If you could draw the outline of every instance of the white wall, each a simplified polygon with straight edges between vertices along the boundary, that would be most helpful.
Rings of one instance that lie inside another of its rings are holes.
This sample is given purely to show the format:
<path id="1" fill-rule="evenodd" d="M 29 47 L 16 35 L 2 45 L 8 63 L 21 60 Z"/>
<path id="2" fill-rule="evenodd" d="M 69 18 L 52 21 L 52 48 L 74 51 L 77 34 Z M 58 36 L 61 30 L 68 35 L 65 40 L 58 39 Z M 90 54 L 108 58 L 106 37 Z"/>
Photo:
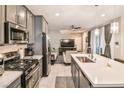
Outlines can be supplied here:
<path id="1" fill-rule="evenodd" d="M 121 48 L 121 52 L 120 50 L 121 57 L 120 55 L 121 59 L 124 59 L 124 15 L 122 16 L 121 17 L 121 46 L 120 44 Z"/>
<path id="2" fill-rule="evenodd" d="M 49 35 L 51 42 L 51 44 L 52 48 L 56 48 L 57 50 L 60 46 L 60 40 L 63 39 L 75 39 L 75 45 L 77 46 L 77 50 L 80 51 L 82 50 L 82 35 L 80 34 L 62 34 L 58 31 L 49 31 L 48 35 Z"/>

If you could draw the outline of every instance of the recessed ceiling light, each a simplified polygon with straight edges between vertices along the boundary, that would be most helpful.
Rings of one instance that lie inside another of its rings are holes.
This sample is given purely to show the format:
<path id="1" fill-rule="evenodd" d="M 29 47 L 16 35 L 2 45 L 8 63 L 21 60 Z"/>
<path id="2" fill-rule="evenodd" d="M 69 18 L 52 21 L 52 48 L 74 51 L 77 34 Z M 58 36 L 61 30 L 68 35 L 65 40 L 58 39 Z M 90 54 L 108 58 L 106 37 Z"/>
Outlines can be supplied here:
<path id="1" fill-rule="evenodd" d="M 105 15 L 106 14 L 101 14 L 101 17 L 104 17 Z"/>
<path id="2" fill-rule="evenodd" d="M 60 16 L 60 14 L 58 13 L 56 13 L 55 16 Z"/>

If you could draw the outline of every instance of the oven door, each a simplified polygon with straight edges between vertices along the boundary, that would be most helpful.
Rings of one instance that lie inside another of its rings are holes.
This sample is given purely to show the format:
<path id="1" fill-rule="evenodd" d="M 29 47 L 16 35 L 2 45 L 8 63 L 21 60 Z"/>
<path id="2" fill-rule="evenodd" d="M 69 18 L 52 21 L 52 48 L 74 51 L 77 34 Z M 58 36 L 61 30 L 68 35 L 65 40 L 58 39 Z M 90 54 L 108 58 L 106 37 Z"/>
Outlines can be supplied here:
<path id="1" fill-rule="evenodd" d="M 38 87 L 40 78 L 39 68 L 39 64 L 37 67 L 34 67 L 36 68 L 32 71 L 31 72 L 28 76 L 29 78 L 25 81 L 27 81 L 26 86 L 27 88 L 31 88 Z"/>

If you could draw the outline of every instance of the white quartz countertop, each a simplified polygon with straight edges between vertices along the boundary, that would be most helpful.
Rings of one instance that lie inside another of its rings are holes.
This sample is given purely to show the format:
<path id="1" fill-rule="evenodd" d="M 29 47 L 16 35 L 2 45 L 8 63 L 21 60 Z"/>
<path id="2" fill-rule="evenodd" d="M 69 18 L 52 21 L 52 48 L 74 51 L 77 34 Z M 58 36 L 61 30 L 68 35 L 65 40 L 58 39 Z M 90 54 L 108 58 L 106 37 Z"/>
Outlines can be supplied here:
<path id="1" fill-rule="evenodd" d="M 108 58 L 103 57 L 99 55 L 94 54 L 94 59 L 92 59 L 94 61 L 96 59 L 95 63 L 83 63 L 78 60 L 77 57 L 89 57 L 87 58 L 91 59 L 88 55 L 89 54 L 71 54 L 71 55 L 74 59 L 76 63 L 77 63 L 84 74 L 91 83 L 93 86 L 94 87 L 124 87 L 124 64 L 118 62 Z M 110 67 L 106 65 L 109 63 Z"/>
<path id="2" fill-rule="evenodd" d="M 2 88 L 6 88 L 7 87 L 18 78 L 22 75 L 22 72 L 20 71 L 5 71 L 1 77 L 0 75 L 0 87 Z"/>
<path id="3" fill-rule="evenodd" d="M 24 59 L 36 59 L 40 60 L 43 56 L 44 55 L 34 55 L 32 56 L 25 56 Z"/>

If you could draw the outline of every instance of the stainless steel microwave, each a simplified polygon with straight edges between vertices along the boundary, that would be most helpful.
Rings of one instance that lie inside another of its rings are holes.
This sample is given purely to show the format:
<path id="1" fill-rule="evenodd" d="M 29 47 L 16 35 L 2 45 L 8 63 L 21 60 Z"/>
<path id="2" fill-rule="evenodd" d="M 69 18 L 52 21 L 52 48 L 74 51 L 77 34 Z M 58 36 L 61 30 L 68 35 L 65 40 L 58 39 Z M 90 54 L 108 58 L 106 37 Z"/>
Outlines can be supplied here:
<path id="1" fill-rule="evenodd" d="M 26 28 L 20 26 L 9 22 L 5 22 L 4 26 L 5 32 L 4 36 L 5 42 L 6 43 L 12 44 L 15 43 L 28 43 L 28 36 L 29 38 L 28 33 L 26 30 Z"/>

